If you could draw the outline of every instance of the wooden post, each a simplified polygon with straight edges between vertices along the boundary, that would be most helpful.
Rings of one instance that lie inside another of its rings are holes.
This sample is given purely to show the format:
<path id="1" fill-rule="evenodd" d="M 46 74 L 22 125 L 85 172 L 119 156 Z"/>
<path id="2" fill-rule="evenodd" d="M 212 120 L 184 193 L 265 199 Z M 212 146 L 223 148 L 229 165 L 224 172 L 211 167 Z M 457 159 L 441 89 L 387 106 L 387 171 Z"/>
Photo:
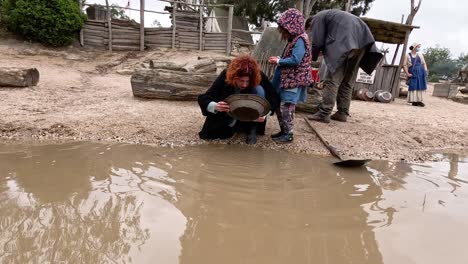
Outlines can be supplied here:
<path id="1" fill-rule="evenodd" d="M 109 40 L 108 47 L 110 52 L 112 52 L 112 27 L 111 16 L 111 12 L 108 0 L 106 0 L 107 14 L 107 19 L 109 32 L 108 36 Z"/>
<path id="2" fill-rule="evenodd" d="M 394 55 L 392 60 L 392 64 L 390 65 L 395 65 L 395 61 L 398 53 L 399 52 L 400 44 L 398 44 Z M 402 14 L 401 22 L 403 25 L 404 18 L 404 14 Z"/>
<path id="3" fill-rule="evenodd" d="M 83 48 L 84 44 L 84 35 L 83 28 L 81 28 L 80 31 L 80 44 Z M 80 14 L 80 16 L 83 12 L 83 11 L 82 8 L 83 10 L 82 2 L 83 1 L 79 0 Z"/>
<path id="4" fill-rule="evenodd" d="M 396 76 L 396 83 L 397 83 L 393 88 L 398 90 L 399 85 L 400 75 L 403 63 L 406 55 L 406 51 L 408 44 L 409 36 L 411 31 L 407 31 L 405 37 L 403 48 L 399 64 L 398 65 Z M 397 95 L 397 91 L 392 91 L 393 95 L 395 96 Z"/>
<path id="5" fill-rule="evenodd" d="M 200 9 L 199 16 L 200 21 L 199 22 L 200 31 L 199 42 L 199 50 L 202 51 L 203 49 L 203 8 L 204 0 L 201 0 L 201 4 L 199 8 Z"/>
<path id="6" fill-rule="evenodd" d="M 144 13 L 145 5 L 145 0 L 140 0 L 140 51 L 144 51 L 145 47 L 145 29 L 144 31 L 145 25 Z"/>
<path id="7" fill-rule="evenodd" d="M 228 56 L 231 55 L 231 46 L 232 32 L 233 14 L 233 5 L 229 6 L 228 24 L 227 33 L 226 53 Z"/>
<path id="8" fill-rule="evenodd" d="M 172 49 L 175 49 L 176 35 L 176 11 L 177 5 L 175 4 L 173 4 L 172 21 L 173 30 L 172 33 Z"/>
<path id="9" fill-rule="evenodd" d="M 392 60 L 391 65 L 395 65 L 395 61 L 398 53 L 399 52 L 400 44 L 398 44 L 396 49 Z"/>

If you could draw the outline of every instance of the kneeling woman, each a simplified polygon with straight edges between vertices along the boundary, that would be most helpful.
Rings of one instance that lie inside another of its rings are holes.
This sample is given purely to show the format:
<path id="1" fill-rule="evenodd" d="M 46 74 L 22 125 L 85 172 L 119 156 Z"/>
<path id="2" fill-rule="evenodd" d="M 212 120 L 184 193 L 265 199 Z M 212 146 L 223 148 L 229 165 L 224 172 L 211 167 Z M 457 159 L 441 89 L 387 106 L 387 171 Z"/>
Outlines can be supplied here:
<path id="1" fill-rule="evenodd" d="M 230 64 L 227 69 L 220 74 L 209 89 L 197 98 L 202 112 L 206 119 L 202 129 L 199 133 L 200 139 L 224 139 L 232 137 L 237 132 L 247 132 L 246 144 L 256 144 L 256 134 L 264 135 L 266 123 L 266 116 L 260 117 L 256 120 L 252 122 L 243 122 L 232 118 L 228 113 L 230 109 L 228 104 L 224 100 L 229 96 L 236 93 L 247 94 L 255 94 L 264 97 L 269 101 L 272 113 L 279 103 L 279 99 L 266 75 L 261 72 L 257 63 L 251 56 L 241 56 L 234 59 Z"/>

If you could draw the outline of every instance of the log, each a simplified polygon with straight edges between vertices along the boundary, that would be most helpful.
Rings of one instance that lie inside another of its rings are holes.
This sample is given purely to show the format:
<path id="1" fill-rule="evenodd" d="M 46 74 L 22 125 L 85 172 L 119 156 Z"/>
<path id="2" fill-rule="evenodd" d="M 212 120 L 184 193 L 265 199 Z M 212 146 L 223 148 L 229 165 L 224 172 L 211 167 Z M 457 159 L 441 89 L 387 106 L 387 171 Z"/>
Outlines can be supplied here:
<path id="1" fill-rule="evenodd" d="M 152 98 L 156 99 L 177 100 L 196 100 L 199 95 L 205 92 L 217 77 L 216 73 L 211 73 L 207 74 L 179 72 L 160 69 L 143 69 L 135 71 L 131 78 L 132 91 L 135 97 Z"/>
<path id="2" fill-rule="evenodd" d="M 96 39 L 85 38 L 84 41 L 87 44 L 102 45 L 104 45 L 104 41 L 102 40 L 94 40 Z"/>
<path id="3" fill-rule="evenodd" d="M 165 40 L 172 41 L 172 36 L 156 36 L 152 35 L 150 36 L 146 36 L 146 40 L 152 41 L 153 40 Z"/>
<path id="4" fill-rule="evenodd" d="M 205 60 L 200 60 L 192 61 L 186 64 L 183 68 L 188 72 L 198 72 L 201 70 L 207 72 L 209 72 L 209 70 L 207 71 L 205 70 L 210 69 L 212 69 L 214 66 L 214 70 L 211 71 L 215 72 L 216 70 L 216 64 L 214 60 L 208 59 L 203 59 Z"/>
<path id="5" fill-rule="evenodd" d="M 108 29 L 102 26 L 86 25 L 85 26 L 84 24 L 83 29 L 88 30 L 94 30 L 98 31 L 107 32 L 108 30 Z"/>
<path id="6" fill-rule="evenodd" d="M 140 41 L 139 40 L 135 40 L 127 39 L 128 40 L 120 39 L 113 39 L 112 42 L 113 45 L 130 45 L 128 46 L 138 45 L 138 46 L 140 45 Z M 107 40 L 109 39 L 106 39 L 102 42 L 107 45 L 109 41 Z"/>
<path id="7" fill-rule="evenodd" d="M 173 62 L 167 62 L 154 60 L 150 60 L 149 63 L 150 68 L 155 69 L 164 69 L 176 71 L 180 71 L 187 72 L 187 70 L 183 68 L 186 65 L 182 64 L 178 64 Z"/>
<path id="8" fill-rule="evenodd" d="M 215 61 L 217 62 L 221 62 L 230 63 L 232 61 L 233 57 L 224 57 L 220 56 L 218 57 L 202 56 L 198 56 L 198 60 L 210 59 Z"/>
<path id="9" fill-rule="evenodd" d="M 5 67 L 0 67 L 0 86 L 23 87 L 36 86 L 39 81 L 39 71 L 35 68 L 27 68 Z"/>
<path id="10" fill-rule="evenodd" d="M 153 49 L 168 48 L 172 48 L 172 44 L 145 44 L 146 46 L 147 47 L 153 50 Z M 175 47 L 178 48 L 177 44 Z"/>

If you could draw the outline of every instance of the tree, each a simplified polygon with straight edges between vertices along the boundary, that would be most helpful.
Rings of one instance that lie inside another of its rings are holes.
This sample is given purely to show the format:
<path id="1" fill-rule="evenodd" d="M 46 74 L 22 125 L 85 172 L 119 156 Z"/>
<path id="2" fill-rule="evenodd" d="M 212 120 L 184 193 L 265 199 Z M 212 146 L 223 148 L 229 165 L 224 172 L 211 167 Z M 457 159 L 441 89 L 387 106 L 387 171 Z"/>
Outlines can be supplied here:
<path id="1" fill-rule="evenodd" d="M 130 20 L 130 18 L 125 14 L 125 10 L 123 8 L 116 6 L 118 5 L 113 4 L 110 6 L 111 16 L 113 18 L 126 20 Z"/>
<path id="2" fill-rule="evenodd" d="M 467 54 L 461 53 L 463 54 L 460 54 L 456 61 L 458 69 L 459 68 L 463 68 L 467 66 L 468 66 L 468 54 Z"/>
<path id="3" fill-rule="evenodd" d="M 288 8 L 295 7 L 302 11 L 307 18 L 310 14 L 314 14 L 322 10 L 336 8 L 344 10 L 348 1 L 349 0 L 337 0 L 333 1 L 325 0 L 297 0 L 293 1 L 283 0 L 216 0 L 216 4 L 231 4 L 235 5 L 234 14 L 238 16 L 248 17 L 250 23 L 260 26 L 262 21 L 275 21 L 280 13 L 284 11 Z M 351 10 L 352 13 L 359 16 L 364 14 L 370 9 L 371 5 L 375 0 L 353 0 Z"/>
<path id="4" fill-rule="evenodd" d="M 424 56 L 427 66 L 429 70 L 429 77 L 437 77 L 439 78 L 444 76 L 449 77 L 453 76 L 457 71 L 457 61 L 452 59 L 451 53 L 449 49 L 444 47 L 437 46 L 435 47 L 430 47 L 424 50 Z"/>

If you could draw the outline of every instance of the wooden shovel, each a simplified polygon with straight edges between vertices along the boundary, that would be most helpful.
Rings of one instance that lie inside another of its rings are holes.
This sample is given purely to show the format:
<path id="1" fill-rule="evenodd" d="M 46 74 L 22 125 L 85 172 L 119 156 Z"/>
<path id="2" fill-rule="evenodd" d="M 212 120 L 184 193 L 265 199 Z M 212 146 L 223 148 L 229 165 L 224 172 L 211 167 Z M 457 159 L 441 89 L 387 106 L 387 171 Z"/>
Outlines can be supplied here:
<path id="1" fill-rule="evenodd" d="M 344 167 L 357 167 L 361 166 L 370 161 L 370 159 L 351 159 L 343 160 L 340 156 L 338 152 L 335 147 L 332 146 L 325 140 L 322 137 L 318 132 L 312 125 L 309 120 L 305 117 L 304 118 L 304 119 L 308 125 L 313 131 L 324 145 L 334 157 L 338 158 L 340 161 L 332 163 L 335 164 L 333 165 Z"/>

